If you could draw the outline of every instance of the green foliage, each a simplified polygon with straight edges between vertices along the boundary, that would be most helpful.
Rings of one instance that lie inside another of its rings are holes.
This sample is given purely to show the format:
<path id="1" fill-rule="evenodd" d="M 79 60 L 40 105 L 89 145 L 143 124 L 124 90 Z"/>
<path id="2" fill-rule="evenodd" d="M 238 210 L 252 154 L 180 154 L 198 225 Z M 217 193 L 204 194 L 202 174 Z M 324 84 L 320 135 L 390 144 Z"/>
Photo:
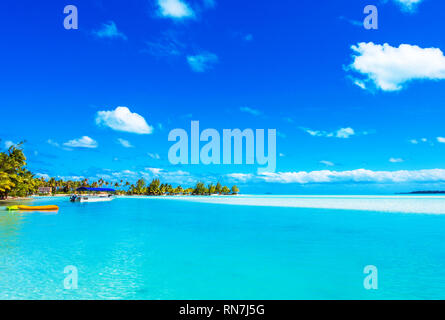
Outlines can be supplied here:
<path id="1" fill-rule="evenodd" d="M 215 194 L 217 193 L 216 190 L 216 186 L 212 185 L 214 184 L 209 184 L 208 187 L 208 191 L 209 195 Z"/>
<path id="2" fill-rule="evenodd" d="M 178 186 L 174 189 L 174 194 L 183 194 L 184 191 L 182 187 L 180 185 Z"/>
<path id="3" fill-rule="evenodd" d="M 222 194 L 227 195 L 230 193 L 230 189 L 226 186 L 225 186 L 223 187 L 222 188 Z"/>
<path id="4" fill-rule="evenodd" d="M 36 178 L 30 171 L 26 169 L 26 158 L 22 149 L 23 143 L 11 146 L 6 152 L 0 152 L 0 198 L 3 199 L 9 196 L 18 197 L 23 197 L 38 193 L 39 187 L 51 187 L 53 194 L 60 193 L 68 194 L 73 193 L 80 187 L 93 187 L 114 186 L 115 189 L 122 188 L 116 192 L 119 194 L 142 195 L 152 195 L 156 196 L 168 194 L 171 195 L 181 194 L 186 195 L 193 195 L 230 194 L 231 191 L 235 195 L 240 192 L 237 186 L 233 186 L 231 190 L 226 186 L 223 187 L 219 181 L 216 185 L 210 184 L 206 187 L 203 182 L 198 182 L 194 188 L 184 188 L 179 185 L 175 188 L 170 184 L 161 184 L 160 179 L 153 179 L 151 183 L 147 186 L 145 179 L 139 179 L 135 184 L 131 184 L 127 181 L 114 182 L 106 181 L 102 178 L 97 181 L 90 182 L 88 179 L 77 181 L 57 179 L 53 177 L 46 180 L 43 178 Z"/>
<path id="5" fill-rule="evenodd" d="M 148 194 L 153 195 L 159 195 L 161 194 L 160 187 L 160 180 L 158 179 L 153 179 L 149 187 L 148 188 Z"/>
<path id="6" fill-rule="evenodd" d="M 0 198 L 7 198 L 8 196 L 21 197 L 27 196 L 36 192 L 40 184 L 40 180 L 35 178 L 33 174 L 26 169 L 26 158 L 22 149 L 23 142 L 16 145 L 10 146 L 8 150 L 0 153 Z"/>
<path id="7" fill-rule="evenodd" d="M 194 195 L 204 195 L 208 194 L 208 190 L 202 182 L 198 182 L 195 187 L 192 193 Z"/>
<path id="8" fill-rule="evenodd" d="M 220 182 L 218 182 L 215 188 L 215 190 L 217 194 L 221 194 L 222 192 L 222 186 Z"/>

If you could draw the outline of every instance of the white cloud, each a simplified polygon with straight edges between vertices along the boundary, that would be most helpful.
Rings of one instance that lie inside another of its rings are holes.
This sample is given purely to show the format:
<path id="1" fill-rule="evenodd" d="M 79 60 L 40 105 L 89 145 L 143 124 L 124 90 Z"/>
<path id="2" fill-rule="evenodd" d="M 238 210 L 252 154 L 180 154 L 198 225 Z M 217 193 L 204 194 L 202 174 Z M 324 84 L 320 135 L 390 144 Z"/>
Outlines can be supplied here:
<path id="1" fill-rule="evenodd" d="M 151 134 L 153 131 L 153 127 L 148 125 L 146 121 L 143 117 L 136 113 L 132 113 L 127 107 L 118 107 L 112 111 L 98 111 L 96 118 L 96 125 L 103 125 L 109 127 L 114 130 L 139 134 Z"/>
<path id="2" fill-rule="evenodd" d="M 369 84 L 384 91 L 397 91 L 403 89 L 407 83 L 416 80 L 440 80 L 445 79 L 445 58 L 442 51 L 437 48 L 421 48 L 418 46 L 406 44 L 402 44 L 398 47 L 393 47 L 388 44 L 378 45 L 371 42 L 367 43 L 363 42 L 351 47 L 355 54 L 353 56 L 353 62 L 347 69 L 360 73 L 366 77 L 362 79 L 354 79 L 354 83 L 362 88 L 370 89 Z"/>
<path id="3" fill-rule="evenodd" d="M 401 158 L 391 158 L 390 157 L 389 162 L 394 163 L 401 163 L 405 161 Z"/>
<path id="4" fill-rule="evenodd" d="M 252 174 L 234 173 L 230 173 L 232 174 L 227 174 L 227 177 L 241 182 L 245 182 L 253 177 L 253 175 Z"/>
<path id="5" fill-rule="evenodd" d="M 417 5 L 421 3 L 424 0 L 392 0 L 397 3 L 401 6 L 404 11 L 414 11 Z"/>
<path id="6" fill-rule="evenodd" d="M 94 31 L 93 32 L 97 37 L 102 38 L 120 38 L 124 40 L 128 40 L 127 39 L 126 35 L 118 30 L 116 24 L 112 21 L 107 22 L 109 23 L 103 23 L 100 30 Z"/>
<path id="7" fill-rule="evenodd" d="M 348 127 L 349 128 L 343 128 L 339 129 L 336 133 L 336 137 L 338 138 L 342 138 L 346 139 L 350 137 L 351 136 L 355 135 L 355 133 L 353 129 Z"/>
<path id="8" fill-rule="evenodd" d="M 133 178 L 137 176 L 137 173 L 133 171 L 129 170 L 122 170 L 124 171 L 117 172 L 113 172 L 110 174 L 114 177 L 119 178 Z"/>
<path id="9" fill-rule="evenodd" d="M 76 139 L 71 140 L 65 143 L 64 142 L 64 146 L 74 148 L 96 148 L 98 147 L 98 143 L 93 139 L 87 136 L 83 136 L 82 138 Z"/>
<path id="10" fill-rule="evenodd" d="M 437 137 L 437 141 L 440 143 L 445 143 L 445 138 L 443 137 Z"/>
<path id="11" fill-rule="evenodd" d="M 259 179 L 267 182 L 276 183 L 297 183 L 301 184 L 316 183 L 339 183 L 337 182 L 349 183 L 365 182 L 372 183 L 391 183 L 414 182 L 445 182 L 445 169 L 415 170 L 411 171 L 407 170 L 393 171 L 375 171 L 363 169 L 356 169 L 358 170 L 344 171 L 336 171 L 326 170 L 307 172 L 303 171 L 297 172 L 263 173 L 258 176 Z"/>
<path id="12" fill-rule="evenodd" d="M 51 177 L 47 174 L 41 173 L 36 173 L 36 175 L 38 178 L 42 178 L 46 180 L 49 180 L 50 178 Z"/>
<path id="13" fill-rule="evenodd" d="M 242 112 L 249 113 L 255 116 L 259 116 L 262 115 L 262 112 L 259 110 L 248 107 L 240 107 L 240 111 Z"/>
<path id="14" fill-rule="evenodd" d="M 354 84 L 361 88 L 361 89 L 366 90 L 366 85 L 364 81 L 356 79 L 352 80 L 354 81 Z"/>
<path id="15" fill-rule="evenodd" d="M 424 143 L 428 142 L 428 139 L 426 138 L 422 138 L 420 139 L 413 139 L 409 140 L 410 143 L 415 144 Z"/>
<path id="16" fill-rule="evenodd" d="M 158 168 L 147 168 L 145 169 L 149 171 L 154 175 L 159 175 L 163 170 L 164 169 Z"/>
<path id="17" fill-rule="evenodd" d="M 194 12 L 187 3 L 181 0 L 157 0 L 159 8 L 158 14 L 163 17 L 166 17 L 175 19 L 192 18 L 196 16 Z"/>
<path id="18" fill-rule="evenodd" d="M 312 136 L 323 137 L 333 137 L 337 138 L 346 139 L 356 134 L 353 128 L 348 127 L 346 128 L 341 128 L 336 131 L 332 132 L 320 131 L 303 128 L 301 129 L 303 130 Z"/>
<path id="19" fill-rule="evenodd" d="M 124 147 L 127 148 L 133 148 L 133 146 L 129 141 L 119 138 L 118 137 L 117 142 L 120 144 Z"/>
<path id="20" fill-rule="evenodd" d="M 198 72 L 201 73 L 206 71 L 212 68 L 214 64 L 218 63 L 218 56 L 212 53 L 203 53 L 197 55 L 191 56 L 187 56 L 187 62 L 189 63 L 190 67 L 194 72 Z"/>
<path id="21" fill-rule="evenodd" d="M 321 160 L 320 163 L 323 164 L 327 166 L 334 166 L 335 164 L 333 162 L 325 160 Z"/>

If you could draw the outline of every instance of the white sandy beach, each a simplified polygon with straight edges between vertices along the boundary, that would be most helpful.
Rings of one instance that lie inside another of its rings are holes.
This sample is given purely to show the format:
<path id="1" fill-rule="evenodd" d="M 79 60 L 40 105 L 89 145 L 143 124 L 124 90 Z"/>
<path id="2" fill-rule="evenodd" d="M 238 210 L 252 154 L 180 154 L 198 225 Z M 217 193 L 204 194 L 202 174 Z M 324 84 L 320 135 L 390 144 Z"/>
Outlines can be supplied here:
<path id="1" fill-rule="evenodd" d="M 163 197 L 163 199 L 177 201 L 184 201 L 204 203 L 234 205 L 257 206 L 282 207 L 305 208 L 335 209 L 370 211 L 410 213 L 431 214 L 445 214 L 445 196 L 410 196 L 406 195 L 400 196 L 270 196 L 266 195 L 262 196 L 253 195 L 249 196 L 243 195 L 241 196 L 196 197 L 185 196 L 171 197 Z"/>

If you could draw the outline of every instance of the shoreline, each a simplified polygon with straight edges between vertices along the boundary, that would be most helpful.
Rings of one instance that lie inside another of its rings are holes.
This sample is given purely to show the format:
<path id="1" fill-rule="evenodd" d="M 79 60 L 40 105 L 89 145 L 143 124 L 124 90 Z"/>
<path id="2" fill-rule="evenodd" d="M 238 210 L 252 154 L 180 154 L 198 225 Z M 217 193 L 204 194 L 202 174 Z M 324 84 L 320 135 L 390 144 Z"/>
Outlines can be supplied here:
<path id="1" fill-rule="evenodd" d="M 434 214 L 438 215 L 445 214 L 445 196 L 423 195 L 416 195 L 412 196 L 400 195 L 385 196 L 379 195 L 366 195 L 362 196 L 352 195 L 325 195 L 321 196 L 311 195 L 284 195 L 280 196 L 270 195 L 231 195 L 227 196 L 221 195 L 210 196 L 176 195 L 164 195 L 160 196 L 144 195 L 124 195 L 122 196 L 116 196 L 116 200 L 121 199 L 131 199 L 135 200 L 144 199 L 154 199 L 169 201 L 181 201 L 199 204 L 233 205 L 240 206 L 260 207 L 293 208 L 320 209 L 339 210 L 362 211 L 388 213 L 403 213 Z M 51 199 L 62 201 L 62 198 L 70 196 L 66 194 L 59 194 L 54 196 L 37 196 L 22 198 L 16 198 L 5 200 L 0 200 L 0 205 L 16 204 L 21 201 L 44 200 L 51 201 Z"/>
<path id="2" fill-rule="evenodd" d="M 268 197 L 267 196 L 257 197 L 240 196 L 231 198 L 199 197 L 166 197 L 165 199 L 184 201 L 198 203 L 261 207 L 292 208 L 320 209 L 337 210 L 362 211 L 389 213 L 402 213 L 440 215 L 445 214 L 445 197 L 405 197 L 371 196 L 306 196 Z M 426 206 L 423 200 L 432 201 Z"/>
<path id="3" fill-rule="evenodd" d="M 11 202 L 24 201 L 29 201 L 34 199 L 31 197 L 14 197 L 16 198 L 0 199 L 0 204 L 5 203 Z"/>

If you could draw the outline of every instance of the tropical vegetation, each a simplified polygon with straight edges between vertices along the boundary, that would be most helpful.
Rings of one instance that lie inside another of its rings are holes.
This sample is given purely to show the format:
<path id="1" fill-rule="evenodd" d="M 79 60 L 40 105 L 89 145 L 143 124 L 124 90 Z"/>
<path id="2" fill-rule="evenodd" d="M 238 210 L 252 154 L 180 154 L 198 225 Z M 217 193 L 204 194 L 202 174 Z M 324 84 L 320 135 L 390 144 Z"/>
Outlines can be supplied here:
<path id="1" fill-rule="evenodd" d="M 26 157 L 23 151 L 23 142 L 16 145 L 11 145 L 6 152 L 0 152 L 0 199 L 6 199 L 9 197 L 25 197 L 31 195 L 37 195 L 41 187 L 49 187 L 52 194 L 67 194 L 74 193 L 78 188 L 83 187 L 101 188 L 102 187 L 114 188 L 117 194 L 125 195 L 151 195 L 155 196 L 166 195 L 226 195 L 239 193 L 239 188 L 233 185 L 231 189 L 226 186 L 222 186 L 221 183 L 205 185 L 203 182 L 199 182 L 193 187 L 184 188 L 180 185 L 174 187 L 170 184 L 163 183 L 158 179 L 153 179 L 149 185 L 144 179 L 139 179 L 134 185 L 127 181 L 107 181 L 101 178 L 96 181 L 90 181 L 89 179 L 77 180 L 67 180 L 51 177 L 38 177 L 27 169 Z"/>

